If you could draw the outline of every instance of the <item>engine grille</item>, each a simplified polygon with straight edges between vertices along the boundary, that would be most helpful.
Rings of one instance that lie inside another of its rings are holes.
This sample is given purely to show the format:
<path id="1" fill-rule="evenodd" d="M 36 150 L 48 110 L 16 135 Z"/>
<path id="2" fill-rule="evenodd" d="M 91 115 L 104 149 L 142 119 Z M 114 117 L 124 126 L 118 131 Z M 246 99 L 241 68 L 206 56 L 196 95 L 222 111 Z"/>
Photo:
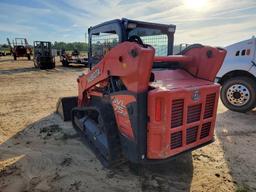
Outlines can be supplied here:
<path id="1" fill-rule="evenodd" d="M 171 118 L 171 128 L 177 128 L 175 129 L 171 129 L 170 136 L 170 149 L 174 149 L 188 145 L 198 141 L 205 138 L 209 136 L 211 131 L 212 125 L 211 119 L 207 119 L 214 116 L 214 112 L 217 93 L 212 93 L 204 96 L 205 105 L 202 103 L 198 103 L 194 105 L 189 105 L 185 99 L 176 99 L 172 101 Z M 187 107 L 186 114 L 185 112 L 186 106 Z M 185 124 L 184 122 L 185 119 Z"/>
<path id="2" fill-rule="evenodd" d="M 190 123 L 195 122 L 200 120 L 200 119 L 202 104 L 196 104 L 198 105 L 189 106 L 188 108 L 187 123 Z"/>
<path id="3" fill-rule="evenodd" d="M 184 111 L 183 113 L 184 107 L 184 101 L 183 99 L 179 99 L 177 100 L 173 100 L 172 105 L 172 109 L 171 124 L 171 128 L 174 128 L 182 125 L 183 121 L 183 115 Z"/>
<path id="4" fill-rule="evenodd" d="M 207 122 L 209 123 L 204 123 L 202 126 L 200 135 L 200 139 L 202 139 L 208 136 L 209 136 L 211 126 L 211 122 Z"/>
<path id="5" fill-rule="evenodd" d="M 216 95 L 216 93 L 211 94 L 207 95 L 206 99 L 205 110 L 204 115 L 204 119 L 209 118 L 213 116 L 214 107 Z"/>
<path id="6" fill-rule="evenodd" d="M 179 132 L 172 133 L 171 136 L 171 149 L 174 149 L 182 146 L 182 131 L 177 131 Z"/>
<path id="7" fill-rule="evenodd" d="M 189 128 L 186 130 L 186 144 L 188 144 L 192 143 L 196 141 L 198 129 L 200 127 L 196 126 L 195 127 Z"/>

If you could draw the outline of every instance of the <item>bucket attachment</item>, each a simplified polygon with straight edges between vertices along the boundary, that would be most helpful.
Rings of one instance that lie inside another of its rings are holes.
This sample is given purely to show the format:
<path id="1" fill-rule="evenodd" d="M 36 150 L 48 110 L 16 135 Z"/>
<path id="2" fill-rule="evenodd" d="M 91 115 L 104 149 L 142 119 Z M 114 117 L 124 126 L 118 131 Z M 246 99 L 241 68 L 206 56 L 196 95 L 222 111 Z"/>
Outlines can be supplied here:
<path id="1" fill-rule="evenodd" d="M 58 113 L 64 121 L 70 121 L 71 119 L 71 112 L 74 107 L 77 107 L 77 99 L 79 99 L 75 96 L 71 97 L 65 97 L 59 98 L 56 108 L 56 113 Z"/>

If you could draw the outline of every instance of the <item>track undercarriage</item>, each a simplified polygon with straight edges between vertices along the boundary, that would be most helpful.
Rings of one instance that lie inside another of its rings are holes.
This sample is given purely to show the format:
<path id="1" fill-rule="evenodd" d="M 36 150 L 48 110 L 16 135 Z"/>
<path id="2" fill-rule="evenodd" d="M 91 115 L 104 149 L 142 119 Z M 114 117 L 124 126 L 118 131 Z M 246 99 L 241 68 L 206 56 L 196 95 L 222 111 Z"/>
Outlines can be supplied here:
<path id="1" fill-rule="evenodd" d="M 122 150 L 119 137 L 117 126 L 115 120 L 114 113 L 111 104 L 103 101 L 102 102 L 100 98 L 89 105 L 82 108 L 78 108 L 76 107 L 72 109 L 72 122 L 73 126 L 84 138 L 84 140 L 86 143 L 96 155 L 97 157 L 105 167 L 111 167 L 115 166 L 126 160 L 122 157 Z"/>

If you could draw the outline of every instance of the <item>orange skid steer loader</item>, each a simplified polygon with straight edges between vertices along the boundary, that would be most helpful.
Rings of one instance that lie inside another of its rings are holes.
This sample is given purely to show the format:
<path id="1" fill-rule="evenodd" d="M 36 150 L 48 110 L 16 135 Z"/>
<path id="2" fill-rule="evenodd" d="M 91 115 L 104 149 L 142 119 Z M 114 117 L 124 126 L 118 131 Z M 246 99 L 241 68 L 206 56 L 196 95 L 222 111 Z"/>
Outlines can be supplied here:
<path id="1" fill-rule="evenodd" d="M 137 21 L 125 19 L 109 21 L 94 27 L 89 28 L 89 57 L 90 71 L 79 76 L 77 80 L 78 84 L 78 97 L 60 98 L 57 108 L 65 120 L 71 119 L 73 125 L 83 136 L 86 142 L 94 152 L 104 166 L 109 167 L 117 164 L 124 158 L 131 162 L 140 164 L 147 163 L 159 163 L 170 159 L 184 152 L 193 150 L 213 142 L 219 92 L 219 85 L 214 83 L 215 77 L 223 62 L 226 52 L 222 49 L 196 44 L 188 47 L 177 55 L 172 55 L 175 26 Z"/>

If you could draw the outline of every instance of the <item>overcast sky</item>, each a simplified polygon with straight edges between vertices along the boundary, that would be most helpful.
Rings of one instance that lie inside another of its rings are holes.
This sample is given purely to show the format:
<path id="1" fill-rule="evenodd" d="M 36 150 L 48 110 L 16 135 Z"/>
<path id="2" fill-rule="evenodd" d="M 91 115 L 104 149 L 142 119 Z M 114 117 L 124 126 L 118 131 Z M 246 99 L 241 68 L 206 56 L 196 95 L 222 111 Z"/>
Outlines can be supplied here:
<path id="1" fill-rule="evenodd" d="M 12 39 L 15 37 L 24 37 L 28 38 L 30 44 L 35 40 L 63 41 L 67 42 L 80 41 L 85 41 L 85 33 L 88 27 L 98 24 L 104 21 L 123 17 L 151 22 L 156 22 L 168 24 L 175 24 L 177 28 L 175 35 L 175 43 L 200 43 L 212 45 L 224 46 L 242 40 L 250 38 L 256 34 L 256 0 L 159 0 L 142 0 L 138 1 L 132 0 L 57 0 L 0 0 L 0 43 L 6 43 L 6 37 Z"/>

